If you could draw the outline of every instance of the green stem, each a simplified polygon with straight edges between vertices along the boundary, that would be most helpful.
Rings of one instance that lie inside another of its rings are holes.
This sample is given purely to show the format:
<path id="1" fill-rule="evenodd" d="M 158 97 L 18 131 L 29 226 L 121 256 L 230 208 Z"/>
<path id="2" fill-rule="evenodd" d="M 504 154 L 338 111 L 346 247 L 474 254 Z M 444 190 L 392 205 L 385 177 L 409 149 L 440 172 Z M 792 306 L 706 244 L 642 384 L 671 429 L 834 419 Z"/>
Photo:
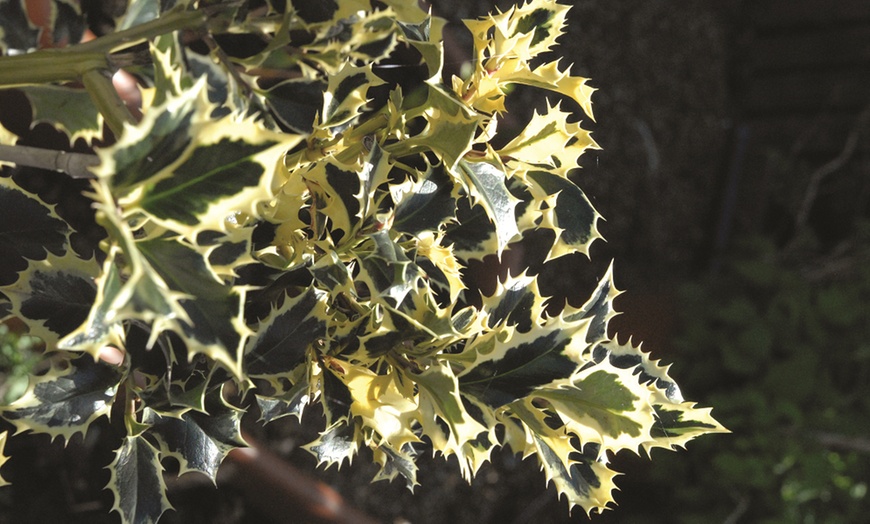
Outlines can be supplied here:
<path id="1" fill-rule="evenodd" d="M 77 81 L 86 71 L 109 68 L 106 54 L 92 52 L 68 53 L 58 49 L 47 49 L 26 54 L 0 58 L 0 87 L 15 87 L 56 82 Z"/>
<path id="2" fill-rule="evenodd" d="M 207 14 L 201 11 L 172 11 L 152 21 L 138 25 L 129 29 L 109 34 L 87 42 L 58 49 L 45 49 L 21 55 L 0 58 L 0 86 L 10 87 L 57 82 L 77 81 L 88 71 L 100 69 L 111 70 L 108 60 L 109 53 L 118 51 L 157 36 L 178 30 L 197 28 L 206 22 Z"/>
<path id="3" fill-rule="evenodd" d="M 124 128 L 124 123 L 137 124 L 135 119 L 114 87 L 110 73 L 102 69 L 92 69 L 82 74 L 82 81 L 96 107 L 103 116 L 107 125 L 116 138 L 120 138 Z"/>
<path id="4" fill-rule="evenodd" d="M 174 11 L 166 13 L 154 20 L 117 32 L 108 34 L 90 41 L 65 48 L 60 51 L 67 52 L 98 52 L 106 54 L 119 51 L 138 44 L 160 35 L 186 29 L 194 29 L 203 25 L 208 17 L 208 13 L 201 10 L 191 11 Z"/>

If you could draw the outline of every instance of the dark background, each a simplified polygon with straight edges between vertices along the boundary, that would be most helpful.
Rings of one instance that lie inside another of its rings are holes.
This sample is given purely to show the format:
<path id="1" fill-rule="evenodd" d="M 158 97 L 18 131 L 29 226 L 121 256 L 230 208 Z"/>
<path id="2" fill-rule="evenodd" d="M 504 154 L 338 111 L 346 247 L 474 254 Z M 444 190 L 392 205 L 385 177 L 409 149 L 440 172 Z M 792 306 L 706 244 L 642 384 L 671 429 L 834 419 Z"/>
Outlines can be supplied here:
<path id="1" fill-rule="evenodd" d="M 870 470 L 870 335 L 868 249 L 870 206 L 870 2 L 843 0 L 822 5 L 810 0 L 583 0 L 575 2 L 558 53 L 598 90 L 593 98 L 596 122 L 584 121 L 603 150 L 588 152 L 575 179 L 607 221 L 598 224 L 607 241 L 594 244 L 591 259 L 571 256 L 544 270 L 542 291 L 578 305 L 613 259 L 617 286 L 628 291 L 615 302 L 622 314 L 610 328 L 668 363 L 686 398 L 708 407 L 733 434 L 703 437 L 676 454 L 657 449 L 652 460 L 624 453 L 612 459 L 617 470 L 627 473 L 618 479 L 617 507 L 592 522 L 784 522 L 862 522 L 870 509 L 866 472 Z M 335 488 L 348 502 L 384 522 L 442 523 L 579 522 L 588 520 L 578 507 L 571 518 L 535 462 L 500 452 L 469 486 L 450 462 L 421 458 L 420 485 L 412 496 L 400 482 L 368 484 L 377 469 L 365 454 L 340 470 L 315 470 L 313 457 L 298 447 L 314 438 L 320 419 L 313 413 L 300 424 L 282 420 L 258 432 L 258 437 L 296 466 Z M 99 425 L 84 442 L 76 438 L 66 449 L 39 436 L 13 439 L 15 457 L 3 471 L 16 485 L 0 490 L 0 522 L 115 522 L 104 486 L 111 455 L 96 444 L 111 437 L 111 428 Z M 245 481 L 228 468 L 217 489 L 195 475 L 168 479 L 175 511 L 161 522 L 263 522 L 264 509 L 241 495 Z M 433 0 L 433 11 L 453 21 L 483 15 L 492 1 Z M 471 45 L 457 24 L 448 27 L 448 70 L 458 71 Z M 520 89 L 511 110 L 517 125 L 544 100 L 537 91 Z M 286 522 L 306 522 L 309 518 L 290 511 Z M 12 99 L 0 93 L 0 106 Z"/>

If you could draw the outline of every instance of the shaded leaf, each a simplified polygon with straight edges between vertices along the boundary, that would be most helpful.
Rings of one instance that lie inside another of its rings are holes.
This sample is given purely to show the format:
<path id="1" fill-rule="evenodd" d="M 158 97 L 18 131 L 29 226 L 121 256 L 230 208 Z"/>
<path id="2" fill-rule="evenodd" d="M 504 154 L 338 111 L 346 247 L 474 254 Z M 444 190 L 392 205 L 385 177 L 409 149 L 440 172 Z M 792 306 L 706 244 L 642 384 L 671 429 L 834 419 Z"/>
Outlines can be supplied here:
<path id="1" fill-rule="evenodd" d="M 79 138 L 83 138 L 88 144 L 102 136 L 103 122 L 103 117 L 95 106 L 91 97 L 85 89 L 46 85 L 26 86 L 19 88 L 29 100 L 33 114 L 32 126 L 38 123 L 47 123 L 68 136 L 71 145 Z"/>
<path id="2" fill-rule="evenodd" d="M 408 450 L 397 451 L 388 446 L 380 446 L 377 448 L 373 449 L 373 460 L 382 466 L 373 479 L 373 482 L 384 480 L 391 481 L 400 475 L 405 479 L 406 486 L 412 493 L 415 486 L 420 485 L 417 481 L 417 473 L 418 469 L 415 460 L 416 454 L 409 445 L 404 448 Z"/>
<path id="3" fill-rule="evenodd" d="M 60 338 L 72 332 L 87 319 L 96 296 L 96 287 L 94 281 L 99 272 L 99 266 L 95 260 L 81 260 L 71 251 L 62 257 L 50 256 L 44 260 L 32 262 L 16 283 L 0 288 L 12 301 L 14 314 L 22 319 L 28 326 L 30 334 L 39 337 L 49 346 L 54 346 Z"/>
<path id="4" fill-rule="evenodd" d="M 192 248 L 179 241 L 171 239 L 154 239 L 136 243 L 136 247 L 154 270 L 172 290 L 181 294 L 180 304 L 187 318 L 179 321 L 179 334 L 183 336 L 189 355 L 202 353 L 222 364 L 237 376 L 241 376 L 241 363 L 244 338 L 247 332 L 242 319 L 243 292 L 221 283 L 209 269 L 202 255 Z"/>
<path id="5" fill-rule="evenodd" d="M 3 410 L 3 417 L 13 423 L 19 432 L 28 430 L 49 435 L 53 438 L 60 436 L 66 441 L 78 433 L 85 433 L 92 422 L 103 415 L 108 416 L 122 375 L 118 368 L 95 361 L 89 356 L 84 356 L 77 359 L 68 361 L 66 367 L 52 367 L 47 374 L 34 377 L 26 393 L 20 398 Z"/>
<path id="6" fill-rule="evenodd" d="M 394 199 L 397 203 L 394 213 L 393 229 L 414 235 L 418 235 L 424 232 L 440 230 L 441 226 L 456 215 L 456 201 L 458 197 L 457 185 L 442 164 L 435 166 L 430 166 L 420 179 L 399 194 L 394 194 Z"/>
<path id="7" fill-rule="evenodd" d="M 286 416 L 294 416 L 300 421 L 305 408 L 311 401 L 310 383 L 306 372 L 296 383 L 280 396 L 263 396 L 257 395 L 256 399 L 261 413 L 260 418 L 265 424 Z"/>
<path id="8" fill-rule="evenodd" d="M 68 234 L 72 231 L 69 225 L 56 214 L 53 207 L 46 204 L 37 197 L 21 189 L 9 178 L 0 178 L 0 285 L 8 285 L 17 280 L 17 273 L 27 268 L 29 260 L 44 260 L 49 253 L 59 256 L 67 251 Z"/>
<path id="9" fill-rule="evenodd" d="M 127 436 L 116 451 L 114 461 L 109 465 L 110 479 L 106 487 L 114 494 L 113 510 L 119 513 L 122 524 L 155 524 L 163 513 L 171 508 L 166 493 L 166 486 L 163 478 L 159 452 L 141 436 Z"/>
<path id="10" fill-rule="evenodd" d="M 192 471 L 199 471 L 215 482 L 218 469 L 222 461 L 231 450 L 246 445 L 241 433 L 240 427 L 242 412 L 226 403 L 221 397 L 221 389 L 206 398 L 206 413 L 189 410 L 179 417 L 163 416 L 152 410 L 146 408 L 142 422 L 151 426 L 147 432 L 157 438 L 162 456 L 176 457 L 180 466 L 179 475 Z"/>
<path id="11" fill-rule="evenodd" d="M 97 358 L 101 349 L 107 345 L 121 348 L 120 322 L 114 316 L 113 306 L 117 303 L 119 294 L 122 289 L 122 284 L 115 258 L 117 250 L 113 249 L 103 264 L 102 274 L 97 279 L 96 297 L 84 322 L 57 343 L 60 349 L 86 352 Z"/>
<path id="12" fill-rule="evenodd" d="M 247 341 L 244 360 L 247 373 L 251 376 L 276 376 L 289 373 L 306 361 L 306 354 L 319 343 L 323 343 L 327 335 L 327 322 L 329 318 L 326 308 L 326 297 L 324 293 L 314 288 L 309 288 L 294 298 L 286 297 L 281 307 L 276 309 L 256 328 L 255 334 Z"/>
<path id="13" fill-rule="evenodd" d="M 328 427 L 315 441 L 305 445 L 302 447 L 317 457 L 318 465 L 323 464 L 327 468 L 335 464 L 340 468 L 344 461 L 351 462 L 359 446 L 357 438 L 355 425 L 348 421 L 347 417 L 342 417 Z"/>

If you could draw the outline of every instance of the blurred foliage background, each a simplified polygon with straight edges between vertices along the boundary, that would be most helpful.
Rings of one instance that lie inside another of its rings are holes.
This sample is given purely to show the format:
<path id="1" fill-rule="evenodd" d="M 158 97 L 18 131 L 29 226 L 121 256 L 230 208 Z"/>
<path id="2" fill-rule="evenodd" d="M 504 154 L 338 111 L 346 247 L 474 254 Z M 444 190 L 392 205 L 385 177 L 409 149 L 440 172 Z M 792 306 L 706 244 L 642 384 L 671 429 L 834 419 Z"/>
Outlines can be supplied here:
<path id="1" fill-rule="evenodd" d="M 851 523 L 864 521 L 870 507 L 867 472 L 870 468 L 870 121 L 870 7 L 866 0 L 842 0 L 826 6 L 807 0 L 575 0 L 558 53 L 599 90 L 593 97 L 596 122 L 583 122 L 604 149 L 589 152 L 576 180 L 607 220 L 599 226 L 608 242 L 593 245 L 591 261 L 579 255 L 544 268 L 542 290 L 553 296 L 553 308 L 587 295 L 613 258 L 617 286 L 628 291 L 615 302 L 623 313 L 610 326 L 622 341 L 630 335 L 655 357 L 674 364 L 672 372 L 687 397 L 707 406 L 733 434 L 702 437 L 677 454 L 656 449 L 651 460 L 627 454 L 612 458 L 622 472 L 617 509 L 592 518 L 593 523 Z M 553 523 L 587 521 L 583 515 L 569 515 L 534 463 L 505 453 L 495 456 L 470 486 L 460 479 L 454 466 L 437 457 L 421 465 L 420 486 L 412 496 L 401 484 L 368 484 L 375 471 L 364 457 L 341 469 L 315 472 L 353 504 L 385 522 Z M 13 458 L 3 472 L 21 487 L 0 489 L 0 523 L 12 522 L 3 508 L 16 508 L 17 522 L 111 522 L 101 468 L 109 459 L 96 443 L 113 437 L 107 424 L 67 447 L 40 439 L 11 439 L 8 450 L 30 458 L 19 475 Z M 161 522 L 263 522 L 256 508 L 243 501 L 233 485 L 191 481 L 187 476 L 169 482 L 175 511 Z M 432 0 L 434 14 L 448 18 L 446 70 L 458 74 L 471 53 L 471 42 L 458 21 L 512 5 L 508 0 Z M 317 435 L 304 423 L 278 421 L 256 434 L 295 466 L 314 472 L 314 460 L 298 447 Z M 31 362 L 15 337 L 0 331 L 0 371 L 6 379 L 0 395 L 15 395 L 20 373 Z M 546 102 L 533 90 L 518 90 L 503 128 L 520 125 Z M 0 92 L 0 118 L 11 130 L 27 129 L 7 121 L 20 113 L 20 99 Z M 32 178 L 52 181 L 53 173 Z M 100 2 L 82 2 L 96 11 Z"/>

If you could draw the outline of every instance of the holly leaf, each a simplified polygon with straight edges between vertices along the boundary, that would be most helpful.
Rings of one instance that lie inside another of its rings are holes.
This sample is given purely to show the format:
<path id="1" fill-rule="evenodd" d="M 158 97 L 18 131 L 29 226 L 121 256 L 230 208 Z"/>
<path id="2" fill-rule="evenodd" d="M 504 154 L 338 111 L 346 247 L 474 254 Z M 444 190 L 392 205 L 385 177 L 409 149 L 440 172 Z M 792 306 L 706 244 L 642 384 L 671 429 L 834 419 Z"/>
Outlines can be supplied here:
<path id="1" fill-rule="evenodd" d="M 587 342 L 593 344 L 607 339 L 607 326 L 611 318 L 617 315 L 612 302 L 621 292 L 615 286 L 613 282 L 613 264 L 611 263 L 606 273 L 601 279 L 593 292 L 581 308 L 577 310 L 568 304 L 563 311 L 562 316 L 566 321 L 570 322 L 585 318 L 590 319 L 590 325 L 587 332 Z"/>
<path id="2" fill-rule="evenodd" d="M 11 284 L 18 279 L 17 273 L 28 267 L 28 261 L 44 260 L 49 253 L 60 256 L 68 250 L 68 236 L 71 231 L 70 226 L 56 214 L 54 207 L 45 203 L 36 196 L 21 189 L 9 178 L 0 178 L 0 286 Z"/>
<path id="3" fill-rule="evenodd" d="M 346 459 L 350 463 L 357 452 L 359 445 L 355 425 L 345 417 L 341 417 L 323 431 L 316 440 L 302 447 L 317 457 L 318 465 L 324 464 L 327 469 L 335 463 L 339 469 Z"/>
<path id="4" fill-rule="evenodd" d="M 65 361 L 63 367 L 54 364 L 46 374 L 34 377 L 25 394 L 3 410 L 3 417 L 14 424 L 19 432 L 28 431 L 49 434 L 53 439 L 59 436 L 67 441 L 78 433 L 85 433 L 92 422 L 100 417 L 109 415 L 122 374 L 118 368 L 94 360 L 87 355 L 73 360 Z"/>
<path id="5" fill-rule="evenodd" d="M 326 340 L 327 332 L 327 323 L 329 319 L 326 304 L 326 294 L 312 287 L 295 297 L 286 297 L 282 306 L 273 310 L 265 320 L 260 323 L 246 345 L 244 360 L 248 376 L 270 379 L 290 373 L 301 364 L 305 363 L 307 352 Z"/>
<path id="6" fill-rule="evenodd" d="M 448 171 L 455 172 L 459 161 L 470 150 L 477 130 L 483 117 L 473 112 L 463 103 L 437 86 L 426 84 L 428 88 L 428 98 L 423 110 L 422 115 L 427 124 L 423 131 L 384 149 L 396 156 L 401 156 L 427 150 L 433 151 L 441 160 Z"/>
<path id="7" fill-rule="evenodd" d="M 373 482 L 384 480 L 391 481 L 400 475 L 405 479 L 407 488 L 412 492 L 415 486 L 420 485 L 417 481 L 417 473 L 418 469 L 415 460 L 416 455 L 411 446 L 406 446 L 400 451 L 395 450 L 389 446 L 383 445 L 373 449 L 373 459 L 375 463 L 380 464 L 381 468 L 373 479 Z"/>
<path id="8" fill-rule="evenodd" d="M 419 235 L 424 232 L 440 230 L 442 226 L 455 217 L 459 186 L 445 169 L 442 163 L 435 166 L 429 166 L 417 181 L 410 183 L 405 187 L 399 188 L 393 185 L 393 198 L 397 204 L 394 211 L 394 219 L 392 229 L 414 235 Z"/>
<path id="9" fill-rule="evenodd" d="M 5 446 L 7 439 L 8 435 L 8 431 L 3 431 L 0 435 L 0 469 L 6 463 L 9 457 L 5 453 Z M 10 484 L 1 474 L 0 477 L 0 487 L 6 486 Z"/>
<path id="10" fill-rule="evenodd" d="M 473 201 L 484 209 L 495 228 L 496 235 L 498 240 L 497 253 L 500 254 L 510 241 L 519 235 L 519 231 L 515 215 L 515 208 L 520 201 L 508 191 L 506 184 L 506 176 L 503 169 L 486 161 L 471 162 L 463 159 L 459 164 L 458 170 Z"/>
<path id="11" fill-rule="evenodd" d="M 588 255 L 590 246 L 595 240 L 602 237 L 597 228 L 597 222 L 600 216 L 581 189 L 568 179 L 545 171 L 532 171 L 527 174 L 527 178 L 531 182 L 530 191 L 537 198 L 544 200 L 548 196 L 555 196 L 555 203 L 542 210 L 542 220 L 539 227 L 553 229 L 556 233 L 556 238 L 545 260 L 551 260 L 562 256 L 579 252 Z"/>
<path id="12" fill-rule="evenodd" d="M 116 144 L 100 153 L 103 164 L 97 174 L 107 181 L 127 215 L 142 210 L 160 224 L 193 239 L 200 230 L 226 231 L 225 218 L 233 212 L 244 212 L 256 217 L 257 205 L 273 196 L 273 178 L 283 154 L 302 139 L 298 135 L 274 133 L 266 130 L 251 119 L 244 120 L 233 113 L 217 119 L 209 118 L 212 106 L 204 100 L 203 85 L 187 91 L 178 98 L 171 98 L 161 107 L 152 109 L 139 125 L 126 128 L 124 135 Z"/>
<path id="13" fill-rule="evenodd" d="M 45 85 L 43 86 L 25 86 L 19 88 L 27 97 L 32 109 L 32 126 L 41 123 L 46 123 L 68 136 L 70 144 L 74 143 L 78 138 L 82 138 L 89 144 L 102 136 L 103 122 L 103 117 L 94 104 L 92 98 L 85 89 L 60 86 Z"/>
<path id="14" fill-rule="evenodd" d="M 573 346 L 584 345 L 586 322 L 580 322 L 570 326 L 559 319 L 553 319 L 541 327 L 536 323 L 534 328 L 525 333 L 506 327 L 495 329 L 469 342 L 464 353 L 474 357 L 474 361 L 458 374 L 460 387 L 463 394 L 472 396 L 494 409 L 505 405 L 532 394 L 560 379 L 566 379 L 574 374 L 579 366 L 572 356 Z"/>
<path id="15" fill-rule="evenodd" d="M 542 465 L 548 481 L 552 481 L 560 497 L 564 495 L 568 503 L 569 511 L 579 504 L 589 514 L 606 509 L 608 503 L 613 502 L 612 491 L 617 489 L 613 479 L 618 475 L 595 456 L 590 456 L 575 449 L 569 436 L 547 437 L 532 433 L 532 437 L 538 458 Z"/>
<path id="16" fill-rule="evenodd" d="M 99 273 L 99 266 L 95 259 L 81 260 L 70 250 L 63 258 L 50 255 L 44 260 L 31 262 L 27 269 L 14 284 L 0 288 L 12 300 L 12 312 L 27 324 L 30 334 L 40 338 L 50 347 L 54 347 L 60 339 L 73 331 L 87 319 L 96 296 L 96 287 L 94 281 Z"/>
<path id="17" fill-rule="evenodd" d="M 409 376 L 418 385 L 419 405 L 419 422 L 423 432 L 431 441 L 434 449 L 449 454 L 457 454 L 463 474 L 467 472 L 468 459 L 463 448 L 468 443 L 474 440 L 482 433 L 487 433 L 488 429 L 469 414 L 460 396 L 459 382 L 448 366 L 436 365 L 419 374 Z"/>
<path id="18" fill-rule="evenodd" d="M 497 152 L 503 158 L 507 157 L 530 164 L 549 166 L 549 170 L 565 177 L 570 170 L 579 167 L 578 158 L 588 149 L 598 148 L 589 131 L 582 129 L 578 123 L 568 122 L 570 113 L 560 111 L 560 105 L 551 106 L 548 99 L 546 112 L 540 115 L 535 110 L 531 120 L 519 135 Z"/>
<path id="19" fill-rule="evenodd" d="M 371 428 L 376 434 L 372 439 L 375 446 L 386 445 L 393 449 L 402 449 L 404 445 L 421 440 L 413 433 L 413 422 L 418 416 L 413 382 L 406 380 L 396 371 L 381 375 L 363 366 L 342 363 L 342 372 L 336 375 L 348 386 L 352 400 L 350 408 L 351 414 L 362 423 L 363 428 Z"/>
<path id="20" fill-rule="evenodd" d="M 373 74 L 371 62 L 359 68 L 348 61 L 336 74 L 329 75 L 326 89 L 322 91 L 323 95 L 323 106 L 318 127 L 325 129 L 345 124 L 355 119 L 365 107 L 368 101 L 366 95 L 368 88 L 385 83 Z"/>
<path id="21" fill-rule="evenodd" d="M 203 256 L 194 249 L 175 239 L 153 239 L 136 242 L 136 248 L 148 263 L 170 289 L 181 296 L 178 301 L 185 314 L 186 319 L 176 319 L 177 331 L 182 337 L 187 347 L 189 356 L 202 353 L 223 365 L 237 377 L 242 377 L 242 358 L 244 339 L 248 332 L 243 320 L 242 308 L 244 291 L 233 288 L 225 284 L 211 272 Z"/>
<path id="22" fill-rule="evenodd" d="M 605 361 L 615 368 L 626 370 L 632 374 L 638 383 L 647 387 L 651 393 L 651 401 L 655 423 L 651 428 L 650 439 L 642 444 L 648 453 L 654 448 L 674 449 L 703 434 L 716 433 L 727 433 L 728 431 L 712 417 L 710 408 L 698 408 L 694 403 L 685 401 L 677 384 L 668 374 L 668 366 L 664 366 L 650 358 L 648 353 L 641 351 L 640 347 L 608 340 L 597 345 L 592 353 L 598 362 Z"/>
<path id="23" fill-rule="evenodd" d="M 311 400 L 311 395 L 310 384 L 307 373 L 303 373 L 292 386 L 285 392 L 279 396 L 264 396 L 256 395 L 256 400 L 261 413 L 260 420 L 265 424 L 286 416 L 295 416 L 300 422 L 304 410 Z"/>
<path id="24" fill-rule="evenodd" d="M 226 403 L 221 396 L 221 388 L 206 397 L 206 413 L 189 410 L 179 416 L 165 416 L 149 408 L 145 409 L 142 422 L 151 426 L 147 431 L 157 439 L 162 457 L 171 456 L 179 461 L 179 476 L 191 471 L 199 471 L 215 482 L 218 469 L 223 460 L 231 450 L 247 445 L 242 436 L 240 427 L 242 411 Z"/>
<path id="25" fill-rule="evenodd" d="M 117 302 L 123 287 L 116 261 L 117 248 L 113 248 L 104 263 L 102 273 L 97 279 L 96 297 L 88 313 L 87 319 L 79 326 L 58 342 L 58 348 L 66 350 L 87 352 L 97 359 L 101 349 L 106 346 L 122 347 L 123 334 L 120 330 L 121 326 L 114 313 L 112 308 Z"/>
<path id="26" fill-rule="evenodd" d="M 365 283 L 368 288 L 372 301 L 381 302 L 395 308 L 404 301 L 406 296 L 416 290 L 417 282 L 424 275 L 419 267 L 408 258 L 402 248 L 390 239 L 388 230 L 382 230 L 369 236 L 374 243 L 375 250 L 370 253 L 363 255 L 360 259 L 360 272 L 356 280 Z"/>
<path id="27" fill-rule="evenodd" d="M 172 508 L 166 494 L 166 485 L 162 475 L 163 468 L 160 462 L 160 455 L 157 449 L 141 436 L 127 436 L 120 447 L 115 452 L 115 458 L 108 468 L 110 472 L 110 480 L 106 487 L 115 495 L 112 511 L 118 511 L 122 524 L 155 524 L 163 513 Z"/>
<path id="28" fill-rule="evenodd" d="M 537 390 L 529 397 L 523 400 L 530 406 L 535 402 L 548 402 L 564 423 L 566 430 L 580 438 L 582 443 L 596 443 L 609 450 L 636 449 L 649 439 L 650 430 L 655 421 L 650 401 L 651 393 L 627 372 L 602 363 L 588 368 L 567 379 Z"/>

